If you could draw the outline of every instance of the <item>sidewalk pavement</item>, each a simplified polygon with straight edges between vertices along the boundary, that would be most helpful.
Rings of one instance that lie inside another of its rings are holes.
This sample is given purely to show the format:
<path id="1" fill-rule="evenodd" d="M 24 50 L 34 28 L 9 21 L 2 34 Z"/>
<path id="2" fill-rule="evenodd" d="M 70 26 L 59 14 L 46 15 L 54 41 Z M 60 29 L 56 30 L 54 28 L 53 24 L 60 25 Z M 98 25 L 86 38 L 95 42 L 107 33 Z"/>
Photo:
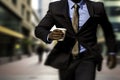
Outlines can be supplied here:
<path id="1" fill-rule="evenodd" d="M 44 65 L 44 62 L 46 58 L 47 54 L 44 54 L 43 61 L 41 64 L 38 64 L 38 56 L 36 55 L 30 56 L 32 57 L 27 57 L 21 60 L 12 62 L 13 63 L 8 63 L 0 66 L 0 80 L 59 80 L 58 77 L 58 71 L 55 69 Z M 101 72 L 97 72 L 96 80 L 120 80 L 120 75 L 119 77 L 120 71 L 120 64 L 118 64 L 118 65 L 115 69 L 111 70 L 108 69 L 105 64 L 105 59 L 104 61 L 103 70 Z M 87 75 L 86 76 L 87 78 Z"/>
<path id="2" fill-rule="evenodd" d="M 23 54 L 19 56 L 15 55 L 11 57 L 8 56 L 4 57 L 0 57 L 0 65 L 6 64 L 9 63 L 23 59 L 27 57 L 30 57 L 30 55 L 27 55 Z M 33 54 L 35 54 L 34 52 Z"/>

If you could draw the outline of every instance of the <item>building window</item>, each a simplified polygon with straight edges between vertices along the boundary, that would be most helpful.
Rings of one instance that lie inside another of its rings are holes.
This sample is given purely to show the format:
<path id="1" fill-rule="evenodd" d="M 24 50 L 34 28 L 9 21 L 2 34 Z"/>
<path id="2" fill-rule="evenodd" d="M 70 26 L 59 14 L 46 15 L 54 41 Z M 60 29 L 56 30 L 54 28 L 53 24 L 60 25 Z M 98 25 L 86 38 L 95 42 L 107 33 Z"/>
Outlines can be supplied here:
<path id="1" fill-rule="evenodd" d="M 109 16 L 120 16 L 120 7 L 114 6 L 110 6 L 112 7 L 106 7 L 107 12 Z"/>
<path id="2" fill-rule="evenodd" d="M 27 21 L 30 21 L 30 13 L 31 12 L 27 11 Z"/>
<path id="3" fill-rule="evenodd" d="M 112 22 L 113 30 L 116 32 L 120 32 L 120 23 L 116 22 Z"/>
<path id="4" fill-rule="evenodd" d="M 31 4 L 31 0 L 27 0 L 27 4 L 30 5 Z"/>
<path id="5" fill-rule="evenodd" d="M 25 5 L 22 4 L 21 9 L 21 13 L 24 17 L 25 9 Z"/>
<path id="6" fill-rule="evenodd" d="M 17 0 L 12 0 L 12 2 L 15 6 L 17 4 Z"/>

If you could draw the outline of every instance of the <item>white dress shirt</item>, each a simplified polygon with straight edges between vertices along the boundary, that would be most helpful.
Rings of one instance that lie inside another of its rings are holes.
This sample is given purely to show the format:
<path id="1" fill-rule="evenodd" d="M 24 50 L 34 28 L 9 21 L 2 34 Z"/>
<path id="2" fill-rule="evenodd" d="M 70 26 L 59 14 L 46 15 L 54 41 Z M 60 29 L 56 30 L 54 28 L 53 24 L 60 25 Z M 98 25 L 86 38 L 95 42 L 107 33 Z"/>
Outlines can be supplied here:
<path id="1" fill-rule="evenodd" d="M 80 7 L 79 10 L 79 16 L 80 14 L 79 19 L 79 29 L 81 29 L 81 28 L 86 22 L 90 17 L 87 7 L 86 2 L 85 4 L 84 0 L 81 0 L 81 2 L 77 3 Z M 69 15 L 71 20 L 72 22 L 72 20 L 74 9 L 73 7 L 75 3 L 70 0 L 68 0 L 69 9 L 69 13 L 71 15 Z M 84 52 L 86 50 L 81 44 L 80 47 L 80 52 Z"/>

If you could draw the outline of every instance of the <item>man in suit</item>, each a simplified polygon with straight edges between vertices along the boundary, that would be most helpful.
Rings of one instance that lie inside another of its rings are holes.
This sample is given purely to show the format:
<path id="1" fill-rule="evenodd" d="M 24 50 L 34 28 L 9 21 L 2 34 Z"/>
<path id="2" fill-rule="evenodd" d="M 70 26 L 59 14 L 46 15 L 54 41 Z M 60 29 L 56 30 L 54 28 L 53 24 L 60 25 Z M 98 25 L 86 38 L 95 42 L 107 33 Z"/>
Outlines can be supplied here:
<path id="1" fill-rule="evenodd" d="M 95 76 L 96 68 L 100 71 L 101 70 L 102 58 L 99 47 L 97 44 L 97 39 L 96 35 L 97 29 L 98 24 L 100 24 L 103 30 L 105 36 L 107 48 L 109 50 L 107 51 L 108 55 L 107 64 L 110 69 L 114 68 L 116 65 L 116 52 L 117 52 L 115 36 L 113 32 L 112 27 L 109 21 L 108 20 L 107 15 L 106 15 L 103 3 L 99 2 L 94 2 L 87 0 L 60 0 L 62 1 L 58 1 L 50 3 L 49 8 L 49 9 L 46 15 L 41 21 L 35 29 L 35 36 L 41 39 L 47 43 L 51 43 L 54 40 L 58 40 L 58 42 L 49 55 L 45 63 L 45 64 L 53 67 L 59 69 L 60 79 L 61 80 L 95 80 Z M 76 33 L 75 31 L 72 24 L 74 9 L 74 4 L 77 4 L 78 6 L 78 30 Z M 67 29 L 65 36 L 65 38 L 63 41 L 59 41 L 60 38 L 61 40 L 64 36 L 62 31 L 57 29 L 52 31 L 49 30 L 54 26 L 55 24 L 57 28 L 63 28 Z M 74 56 L 72 51 L 76 42 L 78 42 L 78 46 L 77 48 L 79 49 L 77 54 L 75 55 Z"/>

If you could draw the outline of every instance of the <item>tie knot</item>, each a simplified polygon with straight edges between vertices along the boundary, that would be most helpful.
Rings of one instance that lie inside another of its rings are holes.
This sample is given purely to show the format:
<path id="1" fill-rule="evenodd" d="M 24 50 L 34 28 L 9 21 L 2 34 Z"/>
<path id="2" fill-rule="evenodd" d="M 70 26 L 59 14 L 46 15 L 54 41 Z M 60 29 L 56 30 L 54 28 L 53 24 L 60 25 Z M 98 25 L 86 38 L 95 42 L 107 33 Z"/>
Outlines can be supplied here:
<path id="1" fill-rule="evenodd" d="M 79 8 L 79 5 L 78 4 L 74 4 L 74 6 L 73 7 L 77 9 Z"/>

